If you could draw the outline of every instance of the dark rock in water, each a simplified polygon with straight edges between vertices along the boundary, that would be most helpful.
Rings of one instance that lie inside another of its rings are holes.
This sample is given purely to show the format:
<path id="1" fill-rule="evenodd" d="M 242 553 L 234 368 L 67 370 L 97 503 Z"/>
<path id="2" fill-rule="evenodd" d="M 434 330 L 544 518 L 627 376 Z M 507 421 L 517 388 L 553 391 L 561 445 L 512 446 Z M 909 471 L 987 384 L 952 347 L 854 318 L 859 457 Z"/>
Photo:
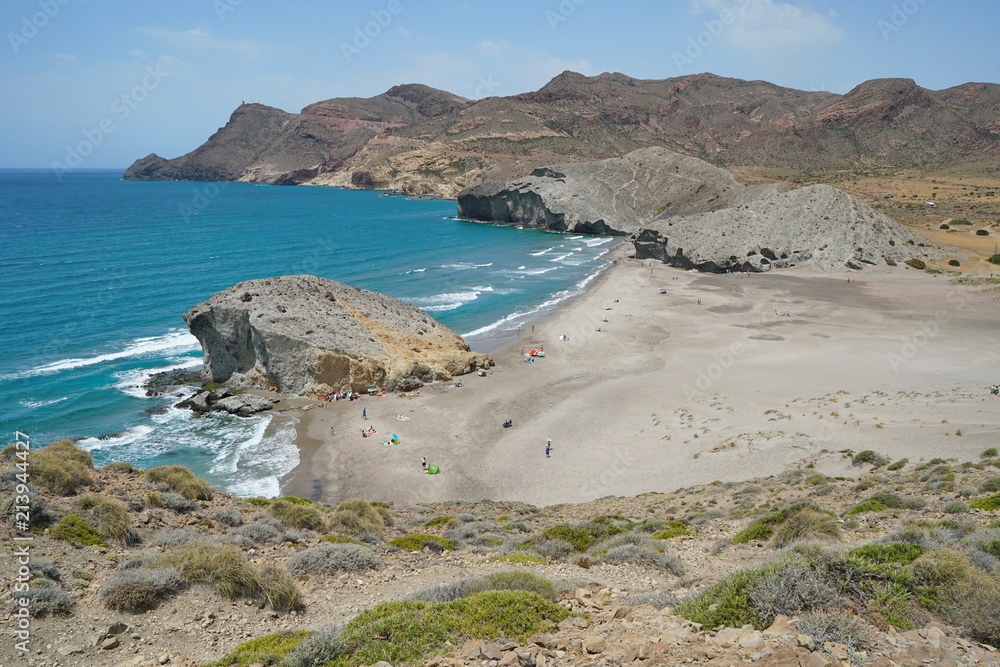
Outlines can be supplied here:
<path id="1" fill-rule="evenodd" d="M 196 412 L 207 412 L 211 410 L 210 401 L 209 403 L 210 392 L 206 391 L 201 391 L 193 396 L 176 404 L 177 408 L 190 409 Z"/>
<path id="2" fill-rule="evenodd" d="M 160 415 L 168 413 L 168 406 L 164 406 L 156 406 L 143 410 L 143 414 L 150 415 Z"/>
<path id="3" fill-rule="evenodd" d="M 300 275 L 247 281 L 216 294 L 183 316 L 204 350 L 203 379 L 226 384 L 235 388 L 264 388 L 288 394 L 321 396 L 340 390 L 365 391 L 370 388 L 393 390 L 410 377 L 425 382 L 444 380 L 494 364 L 491 356 L 471 352 L 461 337 L 420 310 L 396 299 L 322 278 Z"/>
<path id="4" fill-rule="evenodd" d="M 197 369 L 174 369 L 176 370 L 165 371 L 151 375 L 147 380 L 143 386 L 148 390 L 161 392 L 178 386 L 191 384 L 200 381 L 200 371 Z"/>

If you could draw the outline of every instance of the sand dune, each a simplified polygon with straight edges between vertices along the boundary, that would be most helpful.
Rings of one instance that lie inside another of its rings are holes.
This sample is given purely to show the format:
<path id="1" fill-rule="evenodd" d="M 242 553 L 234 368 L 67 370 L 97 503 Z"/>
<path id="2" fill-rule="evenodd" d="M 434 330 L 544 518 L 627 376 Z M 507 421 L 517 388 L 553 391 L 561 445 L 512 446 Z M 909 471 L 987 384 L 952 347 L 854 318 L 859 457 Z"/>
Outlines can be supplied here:
<path id="1" fill-rule="evenodd" d="M 873 449 L 893 457 L 974 459 L 996 441 L 1000 411 L 985 387 L 1000 380 L 1000 350 L 995 342 L 1000 314 L 996 293 L 949 285 L 947 279 L 897 266 L 833 275 L 808 267 L 743 276 L 692 273 L 626 258 L 623 245 L 611 253 L 616 262 L 581 297 L 493 352 L 497 365 L 491 377 L 465 376 L 464 387 L 427 386 L 415 397 L 364 398 L 302 413 L 297 432 L 303 463 L 287 477 L 282 492 L 332 502 L 351 496 L 404 503 L 467 499 L 520 500 L 540 505 L 667 490 L 718 480 L 742 480 L 812 463 L 828 474 L 851 474 L 851 466 L 818 452 Z M 522 363 L 521 348 L 544 346 L 546 357 L 533 364 Z M 362 406 L 380 436 L 362 439 Z M 441 475 L 421 474 L 422 456 L 441 467 Z M 398 447 L 380 444 L 390 432 L 401 436 Z M 550 437 L 554 448 L 550 459 L 543 450 Z M 508 417 L 515 427 L 500 428 Z"/>

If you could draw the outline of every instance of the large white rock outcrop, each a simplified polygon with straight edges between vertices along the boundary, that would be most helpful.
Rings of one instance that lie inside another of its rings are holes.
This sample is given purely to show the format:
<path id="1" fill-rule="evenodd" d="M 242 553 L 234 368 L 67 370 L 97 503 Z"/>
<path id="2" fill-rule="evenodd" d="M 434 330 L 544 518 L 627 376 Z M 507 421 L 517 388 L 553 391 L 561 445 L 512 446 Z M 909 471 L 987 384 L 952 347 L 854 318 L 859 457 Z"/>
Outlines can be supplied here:
<path id="1" fill-rule="evenodd" d="M 299 275 L 245 281 L 218 293 L 189 310 L 183 317 L 204 348 L 203 378 L 233 387 L 263 387 L 291 395 L 325 394 L 331 391 L 406 388 L 435 380 L 444 380 L 494 364 L 490 355 L 473 353 L 458 335 L 417 308 L 390 297 L 316 276 Z"/>

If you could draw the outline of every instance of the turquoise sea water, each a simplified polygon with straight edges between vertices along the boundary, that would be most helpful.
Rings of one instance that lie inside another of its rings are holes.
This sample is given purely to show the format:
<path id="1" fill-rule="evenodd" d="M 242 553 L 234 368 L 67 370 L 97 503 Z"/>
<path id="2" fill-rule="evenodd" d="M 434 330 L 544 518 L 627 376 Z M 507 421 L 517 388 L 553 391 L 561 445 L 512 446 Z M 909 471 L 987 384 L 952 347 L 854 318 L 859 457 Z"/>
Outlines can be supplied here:
<path id="1" fill-rule="evenodd" d="M 279 478 L 299 461 L 290 423 L 275 429 L 272 416 L 193 418 L 190 412 L 169 407 L 178 398 L 148 398 L 139 386 L 151 372 L 200 365 L 200 348 L 180 317 L 189 307 L 242 280 L 288 274 L 313 274 L 385 293 L 418 306 L 466 337 L 475 348 L 512 335 L 516 326 L 538 320 L 538 311 L 576 293 L 604 265 L 598 256 L 614 244 L 611 238 L 571 236 L 454 220 L 457 205 L 450 201 L 415 201 L 363 191 L 234 183 L 122 182 L 119 172 L 89 172 L 56 176 L 49 172 L 0 172 L 0 432 L 8 442 L 16 430 L 30 434 L 36 446 L 62 437 L 79 438 L 98 464 L 125 459 L 142 468 L 173 462 L 186 465 L 217 486 L 239 495 L 277 495 Z"/>

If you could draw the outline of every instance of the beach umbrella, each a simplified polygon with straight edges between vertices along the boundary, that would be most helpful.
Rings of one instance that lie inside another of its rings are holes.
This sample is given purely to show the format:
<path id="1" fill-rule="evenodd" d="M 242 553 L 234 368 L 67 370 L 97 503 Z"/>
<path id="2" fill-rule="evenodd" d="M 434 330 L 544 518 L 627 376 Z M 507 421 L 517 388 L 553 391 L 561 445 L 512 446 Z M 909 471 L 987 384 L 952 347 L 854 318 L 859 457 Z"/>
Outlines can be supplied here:
<path id="1" fill-rule="evenodd" d="M 430 474 L 438 474 L 440 473 L 440 469 L 437 465 L 433 464 L 429 464 L 427 468 L 427 473 Z"/>

